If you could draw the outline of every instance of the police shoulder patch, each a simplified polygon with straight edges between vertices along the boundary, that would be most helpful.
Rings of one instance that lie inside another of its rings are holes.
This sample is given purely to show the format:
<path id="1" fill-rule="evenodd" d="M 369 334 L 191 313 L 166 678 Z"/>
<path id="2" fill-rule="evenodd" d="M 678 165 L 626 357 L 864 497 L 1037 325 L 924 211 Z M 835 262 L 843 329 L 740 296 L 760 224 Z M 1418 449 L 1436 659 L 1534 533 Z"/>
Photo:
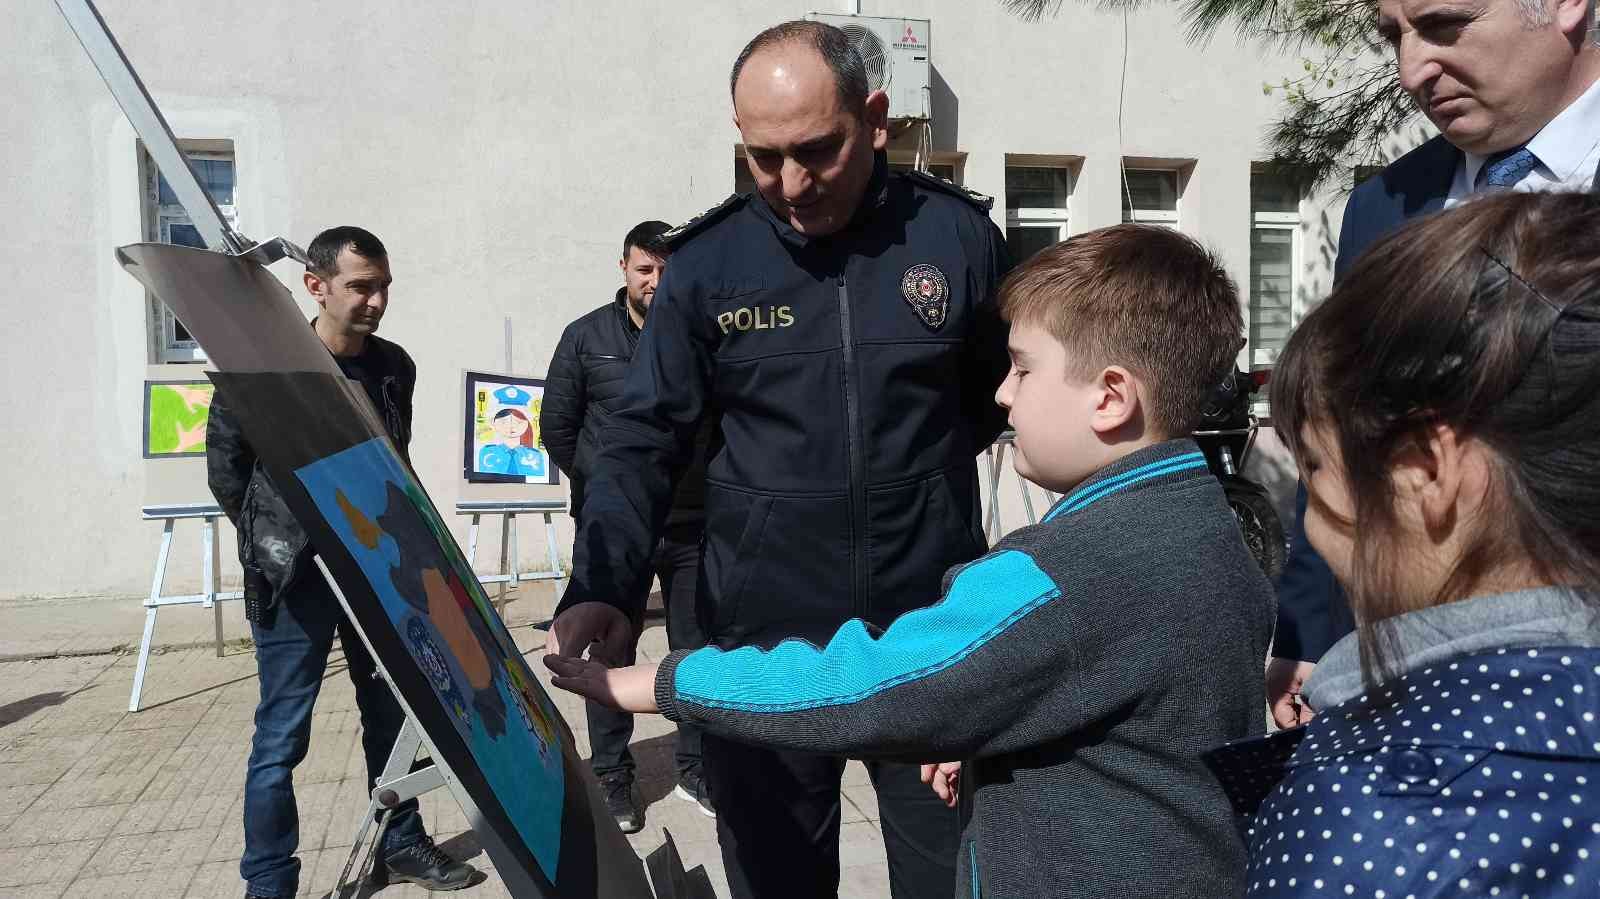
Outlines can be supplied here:
<path id="1" fill-rule="evenodd" d="M 663 233 L 662 240 L 670 247 L 675 249 L 695 234 L 722 219 L 745 204 L 749 198 L 749 194 L 734 194 L 715 207 Z"/>
<path id="2" fill-rule="evenodd" d="M 987 215 L 994 205 L 994 198 L 968 189 L 953 182 L 927 172 L 909 171 L 904 174 L 915 183 L 920 186 L 958 197 L 973 205 Z"/>

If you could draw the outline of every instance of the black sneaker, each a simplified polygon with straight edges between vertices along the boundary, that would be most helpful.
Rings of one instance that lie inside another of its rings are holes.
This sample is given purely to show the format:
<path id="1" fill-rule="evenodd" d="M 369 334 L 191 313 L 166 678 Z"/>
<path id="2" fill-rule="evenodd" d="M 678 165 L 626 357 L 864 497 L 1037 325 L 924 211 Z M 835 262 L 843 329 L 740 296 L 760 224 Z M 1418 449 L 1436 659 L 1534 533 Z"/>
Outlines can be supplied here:
<path id="1" fill-rule="evenodd" d="M 613 817 L 624 834 L 633 834 L 642 830 L 644 822 L 643 812 L 635 801 L 633 788 L 634 780 L 631 774 L 624 773 L 605 776 L 600 779 L 600 786 L 607 810 Z"/>
<path id="2" fill-rule="evenodd" d="M 698 774 L 686 774 L 681 776 L 679 782 L 674 791 L 674 795 L 681 799 L 695 803 L 703 815 L 712 818 L 716 818 L 716 811 L 707 793 L 703 777 Z"/>
<path id="3" fill-rule="evenodd" d="M 473 866 L 453 859 L 434 844 L 431 838 L 423 837 L 420 841 L 387 855 L 380 869 L 374 872 L 374 881 L 384 884 L 400 881 L 417 884 L 430 891 L 451 891 L 464 889 L 474 884 L 478 872 Z"/>

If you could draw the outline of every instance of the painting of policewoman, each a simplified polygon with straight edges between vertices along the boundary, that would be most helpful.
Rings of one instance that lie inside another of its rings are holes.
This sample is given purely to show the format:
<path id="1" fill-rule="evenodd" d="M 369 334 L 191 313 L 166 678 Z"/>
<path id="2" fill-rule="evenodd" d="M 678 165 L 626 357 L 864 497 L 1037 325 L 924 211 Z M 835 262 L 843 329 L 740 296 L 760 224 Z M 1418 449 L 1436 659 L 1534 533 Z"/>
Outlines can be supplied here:
<path id="1" fill-rule="evenodd" d="M 556 484 L 559 476 L 556 467 L 542 445 L 538 430 L 539 413 L 544 393 L 544 382 L 538 379 L 468 371 L 465 375 L 464 477 L 470 482 L 506 482 L 536 484 Z"/>
<path id="2" fill-rule="evenodd" d="M 561 856 L 562 811 L 566 789 L 557 716 L 425 494 L 380 437 L 298 468 L 296 475 L 374 590 L 385 614 L 446 712 L 450 724 L 465 743 L 493 793 L 549 881 L 557 883 Z"/>

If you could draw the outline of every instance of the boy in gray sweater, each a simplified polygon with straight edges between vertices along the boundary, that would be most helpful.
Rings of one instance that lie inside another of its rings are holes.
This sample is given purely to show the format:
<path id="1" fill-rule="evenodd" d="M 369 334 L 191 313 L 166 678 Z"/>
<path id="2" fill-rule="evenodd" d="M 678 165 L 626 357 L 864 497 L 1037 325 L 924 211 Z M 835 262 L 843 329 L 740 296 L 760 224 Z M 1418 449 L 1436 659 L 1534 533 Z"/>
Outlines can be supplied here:
<path id="1" fill-rule="evenodd" d="M 1263 667 L 1274 618 L 1272 589 L 1243 544 L 1225 497 L 1189 434 L 1210 392 L 1232 369 L 1242 324 L 1237 291 L 1218 261 L 1189 237 L 1155 226 L 1123 225 L 1079 235 L 1039 253 L 1012 273 L 1000 291 L 1013 367 L 995 399 L 1011 412 L 1018 474 L 1064 496 L 1039 523 L 1011 533 L 990 554 L 948 572 L 939 603 L 904 615 L 883 631 L 851 620 L 823 647 L 793 639 L 771 649 L 675 651 L 659 664 L 613 669 L 588 661 L 547 657 L 557 686 L 636 712 L 659 712 L 747 742 L 825 753 L 921 761 L 962 758 L 964 765 L 925 766 L 924 778 L 965 812 L 958 890 L 973 897 L 1227 897 L 1243 892 L 1244 856 L 1228 801 L 1199 758 L 1201 751 L 1264 731 Z"/>

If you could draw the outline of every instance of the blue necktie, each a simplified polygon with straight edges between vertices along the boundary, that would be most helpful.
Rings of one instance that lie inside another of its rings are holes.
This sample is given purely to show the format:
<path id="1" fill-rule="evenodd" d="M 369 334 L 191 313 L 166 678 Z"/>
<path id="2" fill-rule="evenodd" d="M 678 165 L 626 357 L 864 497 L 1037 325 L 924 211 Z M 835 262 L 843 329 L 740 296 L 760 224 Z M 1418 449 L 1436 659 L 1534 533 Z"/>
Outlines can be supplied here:
<path id="1" fill-rule="evenodd" d="M 1479 174 L 1480 184 L 1485 187 L 1498 188 L 1506 188 L 1515 185 L 1539 163 L 1534 153 L 1524 146 L 1496 153 L 1488 159 Z"/>

